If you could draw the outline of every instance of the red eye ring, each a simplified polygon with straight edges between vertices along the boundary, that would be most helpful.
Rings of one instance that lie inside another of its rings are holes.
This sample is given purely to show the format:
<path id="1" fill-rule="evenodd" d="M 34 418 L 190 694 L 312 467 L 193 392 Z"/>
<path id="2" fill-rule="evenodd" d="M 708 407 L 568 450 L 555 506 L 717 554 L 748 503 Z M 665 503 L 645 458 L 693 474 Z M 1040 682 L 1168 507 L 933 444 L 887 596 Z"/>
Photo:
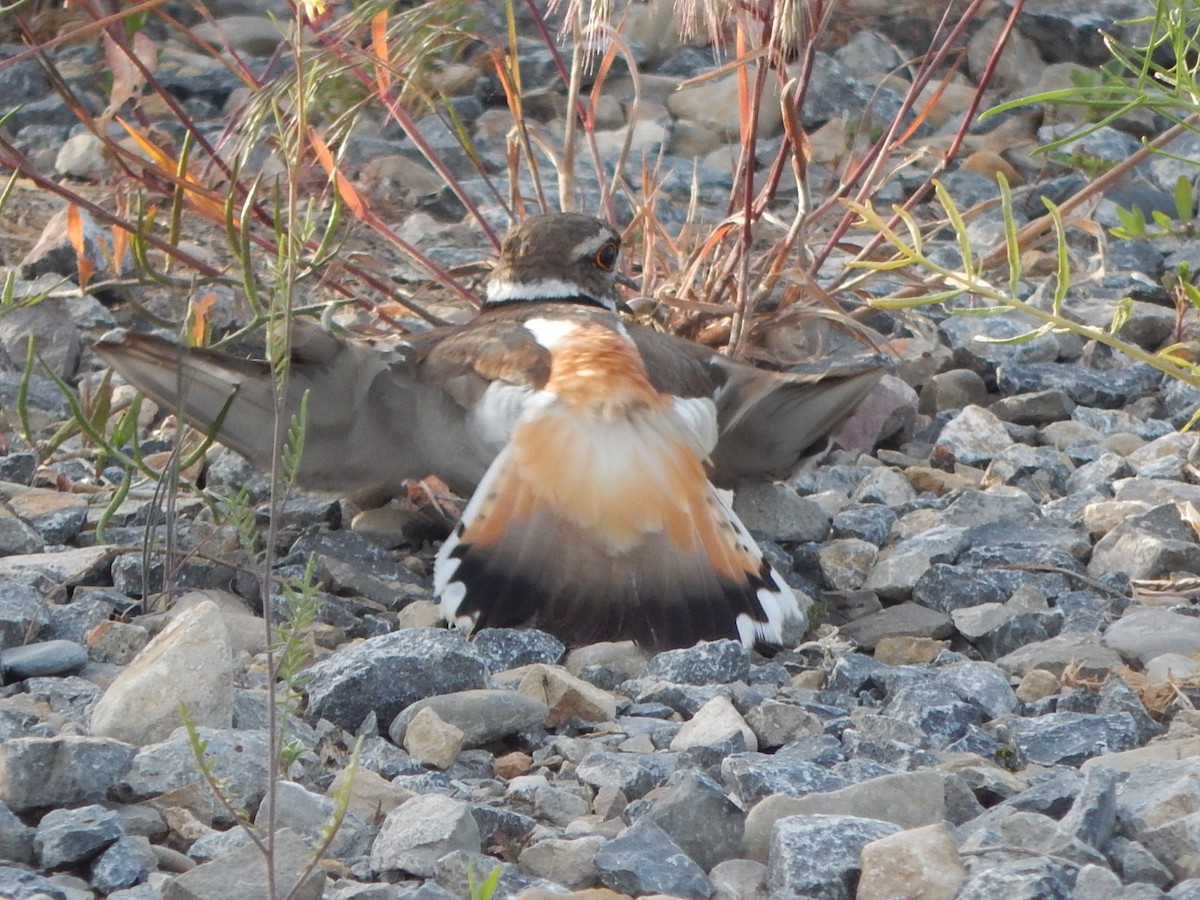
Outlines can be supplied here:
<path id="1" fill-rule="evenodd" d="M 614 241 L 610 241 L 603 244 L 594 255 L 593 260 L 599 269 L 605 271 L 611 271 L 615 266 L 619 253 L 619 245 Z"/>

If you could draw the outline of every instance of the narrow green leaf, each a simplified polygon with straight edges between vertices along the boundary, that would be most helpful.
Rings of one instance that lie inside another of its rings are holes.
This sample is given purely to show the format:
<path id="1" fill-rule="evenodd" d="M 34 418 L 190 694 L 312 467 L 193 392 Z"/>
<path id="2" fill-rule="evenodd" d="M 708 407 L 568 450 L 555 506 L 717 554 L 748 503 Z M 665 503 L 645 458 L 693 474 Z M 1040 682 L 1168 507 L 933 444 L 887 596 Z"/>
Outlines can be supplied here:
<path id="1" fill-rule="evenodd" d="M 1124 297 L 1117 304 L 1115 308 L 1109 330 L 1111 334 L 1115 335 L 1133 318 L 1133 301 L 1131 297 Z"/>
<path id="2" fill-rule="evenodd" d="M 1180 222 L 1191 222 L 1195 216 L 1193 193 L 1191 180 L 1181 174 L 1175 182 L 1173 197 L 1177 216 Z"/>
<path id="3" fill-rule="evenodd" d="M 1046 323 L 1038 328 L 1013 337 L 993 337 L 982 335 L 974 335 L 973 340 L 980 343 L 991 345 L 1012 345 L 1025 343 L 1050 333 L 1054 330 L 1054 324 Z"/>
<path id="4" fill-rule="evenodd" d="M 966 224 L 949 193 L 939 180 L 934 180 L 933 184 L 938 201 L 945 211 L 950 222 L 955 231 L 962 259 L 963 270 L 967 281 L 974 280 L 976 272 Z"/>
<path id="5" fill-rule="evenodd" d="M 1056 277 L 1055 293 L 1052 303 L 1052 310 L 1055 315 L 1061 315 L 1061 305 L 1065 297 L 1070 284 L 1070 269 L 1068 251 L 1065 230 L 1060 209 L 1054 202 L 1043 196 L 1043 202 L 1047 208 L 1054 226 L 1058 261 Z"/>
<path id="6" fill-rule="evenodd" d="M 1009 284 L 1010 294 L 1015 297 L 1018 293 L 1021 270 L 1020 257 L 1020 248 L 1018 240 L 1018 231 L 1012 205 L 1012 199 L 1010 186 L 1003 172 L 997 172 L 997 180 L 1001 195 L 1001 207 L 1004 225 L 1007 261 L 1009 269 Z"/>
<path id="7" fill-rule="evenodd" d="M 885 309 L 905 309 L 947 302 L 966 293 L 966 289 L 955 289 L 947 291 L 934 293 L 911 298 L 896 298 L 882 297 L 869 300 L 869 305 L 874 308 Z"/>
<path id="8" fill-rule="evenodd" d="M 106 528 L 109 521 L 127 497 L 132 481 L 132 469 L 127 466 L 124 471 L 124 476 L 117 489 L 101 513 L 96 525 L 95 534 L 97 544 L 107 544 Z"/>
<path id="9" fill-rule="evenodd" d="M 34 439 L 28 405 L 29 388 L 36 356 L 34 346 L 34 335 L 30 334 L 27 343 L 26 363 L 18 387 L 17 398 L 17 411 L 22 430 L 22 435 L 29 446 L 35 446 Z"/>

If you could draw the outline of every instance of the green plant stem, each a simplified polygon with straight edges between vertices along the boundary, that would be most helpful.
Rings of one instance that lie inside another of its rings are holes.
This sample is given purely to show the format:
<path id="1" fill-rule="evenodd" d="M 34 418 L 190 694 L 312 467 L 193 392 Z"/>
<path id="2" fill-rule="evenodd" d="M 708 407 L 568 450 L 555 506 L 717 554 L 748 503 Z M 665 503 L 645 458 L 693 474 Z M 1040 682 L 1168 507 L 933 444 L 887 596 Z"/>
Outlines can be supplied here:
<path id="1" fill-rule="evenodd" d="M 1200 124 L 1200 113 L 1193 113 L 1167 130 L 1101 175 L 1092 180 L 1073 195 L 1062 202 L 1059 207 L 1063 213 L 1068 213 L 1086 201 L 1119 182 L 1135 167 L 1146 160 L 1157 150 L 1168 145 L 1183 134 L 1196 131 Z M 1023 248 L 1042 236 L 1053 227 L 1053 219 L 1048 213 L 1028 223 L 1019 230 L 1017 236 L 1018 245 Z M 981 264 L 986 268 L 994 267 L 1005 260 L 1008 253 L 1004 244 L 999 244 L 983 255 Z"/>

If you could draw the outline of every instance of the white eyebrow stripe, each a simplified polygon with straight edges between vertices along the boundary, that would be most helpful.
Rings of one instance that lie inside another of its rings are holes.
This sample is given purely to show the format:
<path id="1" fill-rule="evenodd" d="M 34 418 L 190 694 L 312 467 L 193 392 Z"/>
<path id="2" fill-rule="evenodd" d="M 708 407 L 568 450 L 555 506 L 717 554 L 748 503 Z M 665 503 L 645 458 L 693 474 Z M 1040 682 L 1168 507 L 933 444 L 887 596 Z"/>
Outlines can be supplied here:
<path id="1" fill-rule="evenodd" d="M 606 244 L 618 240 L 614 234 L 605 231 L 585 239 L 574 247 L 572 253 L 572 258 L 577 259 L 581 259 L 592 256 L 596 253 Z"/>

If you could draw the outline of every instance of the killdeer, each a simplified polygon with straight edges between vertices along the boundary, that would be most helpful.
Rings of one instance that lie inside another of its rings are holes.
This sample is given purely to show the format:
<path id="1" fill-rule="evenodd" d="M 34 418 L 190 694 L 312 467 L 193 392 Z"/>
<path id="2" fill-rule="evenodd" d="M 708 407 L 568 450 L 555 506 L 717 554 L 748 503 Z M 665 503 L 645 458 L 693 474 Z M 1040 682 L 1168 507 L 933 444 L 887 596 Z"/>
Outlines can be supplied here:
<path id="1" fill-rule="evenodd" d="M 549 370 L 542 384 L 518 398 L 509 439 L 484 474 L 459 523 L 438 554 L 433 582 L 444 619 L 466 629 L 530 625 L 552 632 L 569 645 L 630 638 L 650 648 L 688 647 L 700 640 L 740 638 L 744 644 L 781 643 L 783 621 L 801 616 L 797 601 L 784 580 L 766 562 L 749 533 L 710 482 L 702 464 L 717 442 L 716 406 L 710 398 L 671 397 L 654 389 L 638 350 L 619 320 L 604 310 L 583 309 L 578 312 L 525 318 L 522 326 L 548 354 Z"/>
<path id="2" fill-rule="evenodd" d="M 297 481 L 306 488 L 347 494 L 396 494 L 408 480 L 436 474 L 461 495 L 471 492 L 507 439 L 512 400 L 547 378 L 549 357 L 523 325 L 526 318 L 616 309 L 615 266 L 620 236 L 601 221 L 575 213 L 528 217 L 507 235 L 482 311 L 470 323 L 426 331 L 387 348 L 338 336 L 305 318 L 293 322 L 288 388 L 283 411 L 288 417 L 298 410 L 301 397 L 308 392 L 305 450 Z M 626 326 L 655 389 L 672 396 L 711 398 L 717 408 L 718 440 L 711 456 L 710 475 L 719 487 L 735 487 L 740 481 L 781 479 L 855 407 L 885 370 L 877 366 L 845 376 L 813 378 L 763 370 L 735 362 L 702 346 L 631 323 Z M 270 364 L 204 348 L 187 348 L 153 335 L 121 330 L 95 344 L 96 353 L 148 397 L 208 434 L 219 421 L 218 440 L 264 469 L 270 467 L 275 452 L 274 403 Z"/>
<path id="3" fill-rule="evenodd" d="M 480 313 L 472 322 L 419 333 L 386 350 L 340 337 L 306 320 L 295 321 L 284 413 L 291 416 L 308 394 L 305 445 L 297 482 L 311 489 L 349 493 L 396 493 L 407 480 L 435 474 L 464 497 L 479 485 L 458 528 L 441 552 L 435 578 L 448 618 L 462 625 L 538 624 L 574 642 L 630 636 L 660 648 L 716 637 L 777 639 L 779 623 L 795 611 L 795 600 L 729 509 L 712 492 L 712 486 L 783 477 L 869 392 L 883 368 L 817 380 L 752 368 L 698 345 L 619 319 L 615 284 L 620 234 L 594 217 L 552 214 L 524 219 L 507 234 Z M 96 352 L 139 390 L 206 432 L 220 425 L 216 438 L 263 468 L 275 459 L 275 406 L 270 365 L 207 349 L 185 348 L 156 336 L 127 332 L 99 341 Z M 550 504 L 531 489 L 552 483 Z M 586 578 L 596 591 L 566 589 Z M 535 571 L 539 589 L 527 589 Z"/>

